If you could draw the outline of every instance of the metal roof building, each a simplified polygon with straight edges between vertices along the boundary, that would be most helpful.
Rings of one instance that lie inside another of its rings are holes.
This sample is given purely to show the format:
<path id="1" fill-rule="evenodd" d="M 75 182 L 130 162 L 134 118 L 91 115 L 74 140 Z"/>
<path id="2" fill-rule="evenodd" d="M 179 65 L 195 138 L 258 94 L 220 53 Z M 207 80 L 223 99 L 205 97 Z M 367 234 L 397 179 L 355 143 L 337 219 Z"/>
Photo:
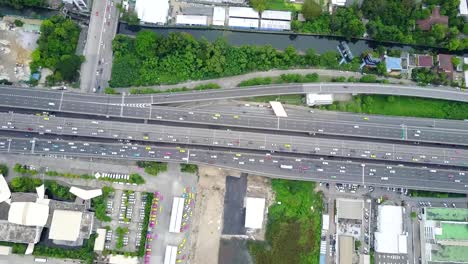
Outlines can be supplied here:
<path id="1" fill-rule="evenodd" d="M 272 30 L 290 30 L 291 28 L 291 26 L 290 21 L 275 20 L 271 20 L 263 19 L 260 22 L 260 27 L 261 29 Z"/>
<path id="2" fill-rule="evenodd" d="M 169 0 L 136 0 L 135 10 L 136 10 L 138 17 L 142 22 L 156 24 L 164 24 L 167 22 L 167 18 L 169 10 Z"/>
<path id="3" fill-rule="evenodd" d="M 246 197 L 246 211 L 245 226 L 246 228 L 257 229 L 261 229 L 263 225 L 264 212 L 265 208 L 265 200 L 264 198 L 260 198 Z"/>
<path id="4" fill-rule="evenodd" d="M 213 9 L 213 13 L 212 24 L 216 26 L 223 26 L 225 25 L 226 15 L 226 8 L 222 7 L 215 6 Z"/>
<path id="5" fill-rule="evenodd" d="M 259 13 L 252 8 L 246 7 L 229 7 L 229 17 L 248 18 L 259 18 Z"/>
<path id="6" fill-rule="evenodd" d="M 15 202 L 11 203 L 8 215 L 8 222 L 15 224 L 27 226 L 40 226 L 42 227 L 46 225 L 49 214 L 49 206 L 44 204 L 29 202 Z"/>
<path id="7" fill-rule="evenodd" d="M 175 246 L 167 245 L 166 247 L 164 260 L 164 264 L 175 264 L 177 259 L 177 247 Z"/>
<path id="8" fill-rule="evenodd" d="M 180 233 L 182 219 L 185 199 L 180 197 L 174 197 L 173 202 L 171 215 L 170 220 L 169 232 L 178 233 Z"/>
<path id="9" fill-rule="evenodd" d="M 104 249 L 105 243 L 106 229 L 103 229 L 101 228 L 96 230 L 97 236 L 95 240 L 94 249 L 94 251 L 103 251 Z"/>
<path id="10" fill-rule="evenodd" d="M 351 236 L 340 235 L 339 238 L 338 251 L 339 249 L 339 264 L 352 264 L 353 262 L 353 258 L 354 238 Z"/>
<path id="11" fill-rule="evenodd" d="M 207 16 L 199 15 L 177 15 L 176 18 L 176 24 L 179 25 L 198 25 L 203 26 L 208 25 L 208 18 Z"/>
<path id="12" fill-rule="evenodd" d="M 76 241 L 79 237 L 82 218 L 83 213 L 78 211 L 58 210 L 54 210 L 51 225 L 49 233 L 49 239 L 55 240 L 68 241 Z"/>
<path id="13" fill-rule="evenodd" d="M 11 192 L 7 183 L 3 175 L 1 173 L 0 176 L 0 203 L 5 201 L 9 200 L 11 196 Z"/>
<path id="14" fill-rule="evenodd" d="M 336 199 L 337 215 L 338 219 L 345 219 L 362 220 L 364 204 L 363 200 L 341 199 Z"/>
<path id="15" fill-rule="evenodd" d="M 291 21 L 292 15 L 293 14 L 289 11 L 281 11 L 269 10 L 265 10 L 265 11 L 261 13 L 261 18 L 264 19 L 280 20 Z"/>
<path id="16" fill-rule="evenodd" d="M 378 207 L 378 216 L 377 227 L 378 231 L 374 233 L 375 239 L 375 251 L 380 253 L 395 254 L 407 254 L 407 236 L 403 234 L 403 208 L 400 206 L 386 205 L 382 205 Z"/>
<path id="17" fill-rule="evenodd" d="M 258 28 L 258 24 L 259 20 L 257 19 L 238 18 L 229 17 L 228 25 L 229 27 L 244 28 L 250 28 L 255 29 L 253 28 Z"/>

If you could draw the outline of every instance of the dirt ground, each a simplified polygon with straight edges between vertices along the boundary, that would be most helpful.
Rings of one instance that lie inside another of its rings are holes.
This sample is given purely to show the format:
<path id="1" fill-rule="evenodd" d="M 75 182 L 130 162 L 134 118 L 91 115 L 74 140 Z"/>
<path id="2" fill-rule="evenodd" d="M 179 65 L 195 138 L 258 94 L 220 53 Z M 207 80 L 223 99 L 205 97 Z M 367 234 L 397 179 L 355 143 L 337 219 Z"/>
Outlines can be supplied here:
<path id="1" fill-rule="evenodd" d="M 31 60 L 31 53 L 37 46 L 36 42 L 39 37 L 39 33 L 28 32 L 24 31 L 22 27 L 10 27 L 9 24 L 15 19 L 5 16 L 0 22 L 0 79 L 6 79 L 12 82 L 16 83 L 16 82 L 29 80 L 30 75 L 29 64 Z M 28 19 L 23 22 L 32 24 L 38 22 Z"/>
<path id="2" fill-rule="evenodd" d="M 190 236 L 194 238 L 191 242 L 191 246 L 190 255 L 191 263 L 200 264 L 218 264 L 218 256 L 222 227 L 223 211 L 226 176 L 240 176 L 240 172 L 230 171 L 208 166 L 199 166 L 199 180 L 197 190 L 196 201 L 193 220 L 193 228 Z"/>

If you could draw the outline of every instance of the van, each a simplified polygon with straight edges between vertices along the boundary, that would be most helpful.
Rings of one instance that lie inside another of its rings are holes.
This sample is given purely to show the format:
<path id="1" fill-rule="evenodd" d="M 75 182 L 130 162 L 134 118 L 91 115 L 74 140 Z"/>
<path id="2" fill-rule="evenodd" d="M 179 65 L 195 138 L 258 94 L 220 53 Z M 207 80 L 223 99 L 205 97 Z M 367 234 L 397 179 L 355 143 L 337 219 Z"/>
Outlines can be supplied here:
<path id="1" fill-rule="evenodd" d="M 35 258 L 34 260 L 35 262 L 46 263 L 47 261 L 47 259 L 43 258 Z"/>
<path id="2" fill-rule="evenodd" d="M 51 106 L 55 106 L 55 103 L 51 102 L 49 102 L 48 105 Z"/>

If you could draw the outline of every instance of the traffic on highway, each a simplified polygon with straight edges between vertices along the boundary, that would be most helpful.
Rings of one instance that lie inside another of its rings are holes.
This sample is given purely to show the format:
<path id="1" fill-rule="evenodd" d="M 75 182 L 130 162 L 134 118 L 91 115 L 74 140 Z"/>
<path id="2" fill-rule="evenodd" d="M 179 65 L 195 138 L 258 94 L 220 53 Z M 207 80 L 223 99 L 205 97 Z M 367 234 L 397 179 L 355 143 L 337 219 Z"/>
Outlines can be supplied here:
<path id="1" fill-rule="evenodd" d="M 122 96 L 89 95 L 49 91 L 33 91 L 25 89 L 9 88 L 1 88 L 0 93 L 0 105 L 14 108 L 37 109 L 51 112 L 61 112 L 112 117 L 120 117 L 182 123 L 187 124 L 217 125 L 219 126 L 306 133 L 314 135 L 325 135 L 357 137 L 392 140 L 468 146 L 468 122 L 464 121 L 438 122 L 421 119 L 410 118 L 380 117 L 373 121 L 373 117 L 361 116 L 361 120 L 332 120 L 312 118 L 283 118 L 261 115 L 244 114 L 235 112 L 215 112 L 183 109 L 171 107 L 163 107 L 153 106 L 148 103 L 128 103 L 128 97 Z M 388 120 L 388 124 L 383 123 Z"/>
<path id="2" fill-rule="evenodd" d="M 342 140 L 297 136 L 279 135 L 254 132 L 243 132 L 228 130 L 193 128 L 185 128 L 157 125 L 127 123 L 123 122 L 69 118 L 58 117 L 40 114 L 36 116 L 14 113 L 0 113 L 0 120 L 1 130 L 8 131 L 19 131 L 42 135 L 60 135 L 148 142 L 148 144 L 161 143 L 201 146 L 208 146 L 212 148 L 228 148 L 253 150 L 323 156 L 329 156 L 349 158 L 401 162 L 422 163 L 452 166 L 468 166 L 468 149 L 419 146 L 384 143 L 377 144 L 353 140 Z"/>
<path id="3" fill-rule="evenodd" d="M 180 162 L 199 164 L 209 164 L 232 169 L 237 169 L 245 172 L 283 178 L 346 183 L 358 183 L 364 185 L 401 187 L 419 189 L 428 189 L 441 191 L 462 192 L 468 191 L 468 182 L 465 181 L 467 170 L 457 170 L 439 169 L 398 165 L 394 166 L 390 165 L 320 159 L 286 157 L 268 152 L 262 154 L 248 153 L 240 153 L 233 151 L 198 150 L 189 148 L 173 147 L 154 147 L 130 143 L 110 143 L 30 138 L 10 137 L 0 136 L 0 152 L 9 153 L 44 155 L 55 156 L 96 157 L 118 159 L 148 160 Z"/>

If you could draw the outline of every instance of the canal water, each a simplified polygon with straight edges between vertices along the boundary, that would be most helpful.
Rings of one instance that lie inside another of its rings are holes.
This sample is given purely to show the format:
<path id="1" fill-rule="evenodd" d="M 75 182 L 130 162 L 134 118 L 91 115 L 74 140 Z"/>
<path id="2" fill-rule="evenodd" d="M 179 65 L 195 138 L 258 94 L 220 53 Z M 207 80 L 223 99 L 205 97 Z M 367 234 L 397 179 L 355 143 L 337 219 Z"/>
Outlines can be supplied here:
<path id="1" fill-rule="evenodd" d="M 60 11 L 43 8 L 23 8 L 19 10 L 8 6 L 0 6 L 0 14 L 3 15 L 10 15 L 19 16 L 32 19 L 46 19 L 53 16 L 58 14 L 59 12 Z"/>
<path id="2" fill-rule="evenodd" d="M 241 30 L 229 30 L 201 28 L 177 27 L 138 26 L 129 26 L 125 23 L 120 23 L 118 29 L 119 34 L 134 35 L 139 31 L 144 29 L 153 31 L 164 36 L 172 32 L 186 32 L 198 39 L 204 36 L 208 41 L 213 41 L 220 37 L 225 38 L 230 44 L 235 46 L 246 45 L 256 45 L 260 46 L 269 44 L 275 48 L 281 50 L 286 48 L 287 46 L 292 45 L 300 52 L 304 52 L 311 48 L 315 49 L 316 53 L 323 53 L 332 50 L 337 51 L 337 46 L 340 40 L 345 40 L 344 38 L 324 36 L 318 36 L 306 34 L 299 34 L 280 32 L 264 32 Z M 347 42 L 354 55 L 358 56 L 365 51 L 380 46 L 407 51 L 417 50 L 421 52 L 433 51 L 440 52 L 449 52 L 442 49 L 435 49 L 424 47 L 420 47 L 404 45 L 399 45 L 366 40 L 352 40 Z"/>

